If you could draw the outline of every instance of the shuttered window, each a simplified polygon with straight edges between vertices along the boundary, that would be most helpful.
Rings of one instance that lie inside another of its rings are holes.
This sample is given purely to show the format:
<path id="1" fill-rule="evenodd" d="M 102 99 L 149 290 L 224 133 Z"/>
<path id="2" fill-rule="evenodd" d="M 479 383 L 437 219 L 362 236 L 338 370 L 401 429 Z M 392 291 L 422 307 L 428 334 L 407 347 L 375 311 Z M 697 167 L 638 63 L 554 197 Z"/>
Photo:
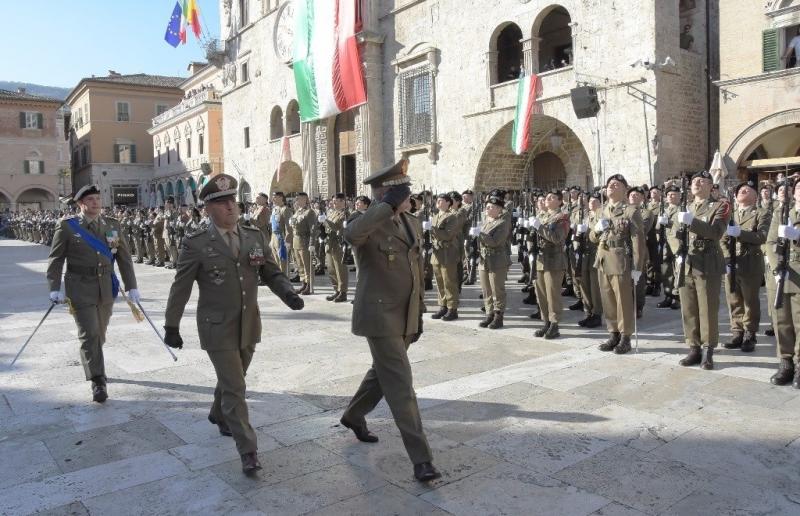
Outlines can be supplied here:
<path id="1" fill-rule="evenodd" d="M 25 129 L 43 129 L 43 114 L 38 112 L 20 112 L 19 115 L 20 128 Z"/>
<path id="2" fill-rule="evenodd" d="M 125 164 L 136 163 L 136 146 L 133 144 L 114 144 L 114 157 L 115 163 L 120 163 Z"/>
<path id="3" fill-rule="evenodd" d="M 781 63 L 780 54 L 778 46 L 779 34 L 778 29 L 770 29 L 764 31 L 762 36 L 763 42 L 762 50 L 763 52 L 763 72 L 771 72 L 779 69 Z"/>

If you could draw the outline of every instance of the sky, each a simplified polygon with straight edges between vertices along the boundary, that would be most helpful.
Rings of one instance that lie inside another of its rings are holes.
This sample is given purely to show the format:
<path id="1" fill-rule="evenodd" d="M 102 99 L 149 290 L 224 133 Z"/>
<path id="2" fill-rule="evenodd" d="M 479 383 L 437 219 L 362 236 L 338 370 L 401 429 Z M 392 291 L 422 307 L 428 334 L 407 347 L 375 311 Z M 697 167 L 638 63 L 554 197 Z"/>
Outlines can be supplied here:
<path id="1" fill-rule="evenodd" d="M 186 77 L 189 61 L 205 61 L 204 52 L 192 33 L 188 34 L 186 44 L 174 49 L 163 40 L 176 0 L 0 0 L 0 17 L 3 27 L 0 31 L 0 48 L 5 49 L 0 60 L 0 80 L 27 82 L 44 85 L 72 88 L 84 77 L 107 75 L 109 69 L 123 74 L 140 73 Z M 197 0 L 204 28 L 212 37 L 219 38 L 219 0 Z"/>

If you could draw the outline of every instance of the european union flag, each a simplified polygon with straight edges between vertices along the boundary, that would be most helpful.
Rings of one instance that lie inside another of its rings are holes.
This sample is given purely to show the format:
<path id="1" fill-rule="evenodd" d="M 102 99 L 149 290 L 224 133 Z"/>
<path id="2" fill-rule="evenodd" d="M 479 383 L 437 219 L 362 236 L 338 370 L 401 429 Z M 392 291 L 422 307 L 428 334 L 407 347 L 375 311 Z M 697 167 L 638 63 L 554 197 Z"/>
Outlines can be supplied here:
<path id="1" fill-rule="evenodd" d="M 165 41 L 173 47 L 177 47 L 180 43 L 180 22 L 182 14 L 182 10 L 179 3 L 177 1 L 166 30 Z"/>

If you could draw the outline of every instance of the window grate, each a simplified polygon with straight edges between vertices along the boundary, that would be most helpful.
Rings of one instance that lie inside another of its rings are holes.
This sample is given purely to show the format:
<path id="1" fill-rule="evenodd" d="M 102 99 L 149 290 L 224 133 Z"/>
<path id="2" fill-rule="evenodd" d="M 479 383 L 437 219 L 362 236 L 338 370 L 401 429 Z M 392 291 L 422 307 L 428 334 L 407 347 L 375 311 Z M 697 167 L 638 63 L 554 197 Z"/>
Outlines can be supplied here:
<path id="1" fill-rule="evenodd" d="M 423 66 L 402 72 L 399 77 L 400 129 L 400 146 L 405 147 L 432 142 L 433 116 L 432 75 L 430 66 Z"/>

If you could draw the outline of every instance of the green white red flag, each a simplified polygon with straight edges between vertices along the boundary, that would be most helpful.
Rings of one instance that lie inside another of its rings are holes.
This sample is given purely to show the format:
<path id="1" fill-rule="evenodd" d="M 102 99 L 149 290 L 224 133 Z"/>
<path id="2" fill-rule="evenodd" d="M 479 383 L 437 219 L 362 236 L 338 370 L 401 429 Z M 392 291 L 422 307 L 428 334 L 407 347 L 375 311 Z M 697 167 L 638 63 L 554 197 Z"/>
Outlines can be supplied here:
<path id="1" fill-rule="evenodd" d="M 540 81 L 537 75 L 533 74 L 519 78 L 516 110 L 512 136 L 511 146 L 516 154 L 521 154 L 527 151 L 530 143 L 532 116 L 537 107 L 536 98 L 541 89 Z"/>

